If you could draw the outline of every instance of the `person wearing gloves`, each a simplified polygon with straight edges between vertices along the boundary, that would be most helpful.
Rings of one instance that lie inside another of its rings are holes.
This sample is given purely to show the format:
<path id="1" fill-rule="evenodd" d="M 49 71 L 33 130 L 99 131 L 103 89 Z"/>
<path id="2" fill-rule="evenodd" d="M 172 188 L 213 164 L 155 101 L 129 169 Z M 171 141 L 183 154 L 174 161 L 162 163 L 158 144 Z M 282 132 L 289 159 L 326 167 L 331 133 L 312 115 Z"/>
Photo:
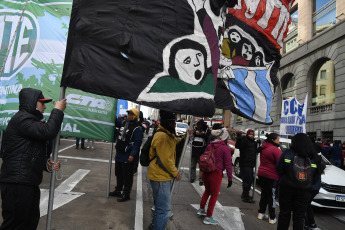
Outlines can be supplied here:
<path id="1" fill-rule="evenodd" d="M 137 119 L 139 115 L 139 111 L 134 108 L 127 111 L 127 118 L 122 124 L 119 133 L 118 139 L 115 148 L 116 148 L 115 165 L 115 173 L 117 184 L 114 191 L 109 193 L 109 196 L 113 196 L 118 197 L 117 201 L 122 202 L 130 200 L 130 193 L 132 188 L 133 182 L 133 175 L 134 159 L 136 154 L 139 154 L 141 144 L 143 138 L 143 134 L 141 126 L 138 122 Z"/>
<path id="2" fill-rule="evenodd" d="M 227 140 L 229 136 L 228 131 L 224 128 L 220 129 L 214 130 L 213 129 L 211 133 L 216 139 L 210 143 L 207 147 L 205 151 L 208 151 L 213 148 L 214 152 L 215 161 L 218 169 L 212 172 L 208 173 L 202 172 L 202 178 L 204 182 L 205 190 L 200 203 L 200 208 L 197 212 L 198 215 L 206 216 L 205 217 L 202 223 L 207 224 L 217 225 L 218 221 L 212 218 L 214 208 L 217 200 L 220 189 L 221 184 L 223 175 L 223 171 L 226 170 L 228 179 L 228 184 L 227 188 L 231 187 L 232 183 L 232 166 L 231 153 L 230 149 L 227 145 Z M 209 200 L 208 207 L 206 212 L 205 208 L 208 198 Z"/>
<path id="3" fill-rule="evenodd" d="M 2 152 L 2 163 L 0 177 L 0 181 L 3 223 L 1 224 L 0 229 L 37 229 L 40 217 L 40 192 L 39 185 L 41 184 L 44 170 L 49 172 L 60 169 L 60 161 L 55 163 L 47 158 L 46 146 L 49 141 L 55 138 L 59 131 L 62 123 L 66 106 L 66 99 L 56 102 L 55 107 L 51 112 L 49 119 L 46 121 L 43 115 L 46 108 L 45 103 L 49 103 L 53 99 L 45 99 L 41 91 L 36 89 L 28 88 L 23 88 L 19 93 L 19 111 L 13 116 L 9 122 L 3 139 Z"/>
<path id="4" fill-rule="evenodd" d="M 176 146 L 181 140 L 176 137 L 175 126 L 176 128 L 176 114 L 165 110 L 160 110 L 160 123 L 156 132 L 153 137 L 150 149 L 149 157 L 151 161 L 148 167 L 148 178 L 149 178 L 153 194 L 153 198 L 155 207 L 155 211 L 151 225 L 154 230 L 164 230 L 171 215 L 171 191 L 174 178 L 179 181 L 181 176 L 175 164 L 176 160 Z"/>
<path id="5" fill-rule="evenodd" d="M 276 188 L 279 178 L 279 176 L 275 168 L 276 165 L 282 153 L 280 149 L 279 150 L 280 139 L 279 135 L 275 133 L 266 134 L 266 139 L 260 148 L 261 149 L 260 158 L 260 165 L 258 171 L 258 177 L 261 184 L 261 198 L 259 204 L 258 219 L 265 219 L 269 218 L 269 224 L 275 224 L 277 220 L 276 218 L 275 211 L 276 204 L 275 199 L 275 194 Z M 268 206 L 269 216 L 265 214 L 267 205 Z"/>

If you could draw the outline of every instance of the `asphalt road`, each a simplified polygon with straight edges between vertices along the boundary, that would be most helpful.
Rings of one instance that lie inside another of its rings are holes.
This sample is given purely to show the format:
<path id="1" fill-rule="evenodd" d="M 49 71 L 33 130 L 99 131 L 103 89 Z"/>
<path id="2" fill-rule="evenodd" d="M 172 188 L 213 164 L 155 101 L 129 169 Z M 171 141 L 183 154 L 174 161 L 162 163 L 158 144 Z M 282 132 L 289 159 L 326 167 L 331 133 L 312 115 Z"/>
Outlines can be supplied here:
<path id="1" fill-rule="evenodd" d="M 111 144 L 103 142 L 95 142 L 95 149 L 75 149 L 75 142 L 73 138 L 61 139 L 59 157 L 63 168 L 56 174 L 54 210 L 51 221 L 51 229 L 58 230 L 101 230 L 112 229 L 121 230 L 133 229 L 138 230 L 147 229 L 151 221 L 152 193 L 147 177 L 147 168 L 141 168 L 134 177 L 134 182 L 130 201 L 120 203 L 113 197 L 107 198 L 108 172 Z M 255 195 L 256 204 L 243 203 L 240 198 L 242 188 L 240 181 L 234 178 L 232 187 L 227 189 L 227 179 L 226 174 L 223 179 L 215 214 L 221 222 L 222 226 L 203 225 L 201 217 L 196 215 L 196 209 L 200 201 L 203 187 L 189 182 L 189 174 L 190 148 L 188 147 L 182 163 L 182 180 L 176 183 L 173 193 L 172 202 L 174 215 L 168 223 L 167 230 L 182 229 L 196 229 L 200 230 L 213 229 L 251 229 L 265 230 L 276 229 L 277 224 L 271 225 L 266 221 L 257 219 L 258 203 L 260 196 L 257 192 Z M 321 229 L 345 230 L 345 210 L 315 208 L 315 219 Z M 51 174 L 45 172 L 41 189 L 41 217 L 38 230 L 46 230 L 48 194 L 48 190 L 50 186 Z M 111 191 L 115 187 L 114 164 L 112 164 L 111 179 Z M 276 210 L 277 216 L 279 212 L 279 206 Z"/>

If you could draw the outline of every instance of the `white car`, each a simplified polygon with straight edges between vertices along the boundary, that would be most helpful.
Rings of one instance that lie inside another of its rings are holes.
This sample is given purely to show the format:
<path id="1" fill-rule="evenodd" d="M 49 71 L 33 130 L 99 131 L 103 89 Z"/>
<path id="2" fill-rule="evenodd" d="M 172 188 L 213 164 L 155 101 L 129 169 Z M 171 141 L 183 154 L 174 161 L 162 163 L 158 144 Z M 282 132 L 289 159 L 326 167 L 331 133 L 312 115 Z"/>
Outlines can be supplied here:
<path id="1" fill-rule="evenodd" d="M 234 170 L 235 175 L 238 177 L 240 176 L 240 167 L 239 163 L 240 159 L 239 149 L 236 148 L 232 157 L 232 162 Z M 280 140 L 280 148 L 282 151 L 282 152 L 289 147 L 291 143 L 291 139 L 281 137 Z M 258 164 L 257 164 L 259 168 L 260 162 L 260 154 L 258 154 L 257 158 Z M 262 142 L 267 138 L 264 136 L 263 136 L 260 137 L 261 141 Z"/>
<path id="2" fill-rule="evenodd" d="M 320 207 L 332 208 L 341 209 L 345 209 L 345 171 L 333 165 L 322 155 L 322 160 L 326 165 L 325 174 L 321 175 L 321 188 L 319 192 L 313 200 L 312 205 Z"/>
<path id="3" fill-rule="evenodd" d="M 176 135 L 179 136 L 184 136 L 182 135 L 186 134 L 186 132 L 189 126 L 188 125 L 188 124 L 180 122 L 176 122 Z"/>

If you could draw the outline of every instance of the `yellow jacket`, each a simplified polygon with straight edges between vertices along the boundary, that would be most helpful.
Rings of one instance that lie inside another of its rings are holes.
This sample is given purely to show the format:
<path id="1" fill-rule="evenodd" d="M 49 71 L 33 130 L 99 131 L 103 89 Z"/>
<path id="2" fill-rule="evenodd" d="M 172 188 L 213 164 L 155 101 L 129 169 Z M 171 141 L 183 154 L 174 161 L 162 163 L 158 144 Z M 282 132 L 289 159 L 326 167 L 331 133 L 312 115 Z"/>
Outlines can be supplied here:
<path id="1" fill-rule="evenodd" d="M 169 181 L 173 179 L 170 175 L 161 168 L 157 163 L 157 156 L 155 159 L 154 156 L 156 155 L 153 149 L 155 149 L 160 159 L 167 170 L 176 178 L 178 171 L 175 165 L 176 157 L 176 145 L 180 140 L 176 136 L 160 125 L 159 125 L 158 129 L 164 130 L 166 132 L 157 132 L 154 136 L 151 144 L 150 153 L 150 159 L 154 158 L 149 164 L 148 171 L 148 179 L 155 181 Z"/>

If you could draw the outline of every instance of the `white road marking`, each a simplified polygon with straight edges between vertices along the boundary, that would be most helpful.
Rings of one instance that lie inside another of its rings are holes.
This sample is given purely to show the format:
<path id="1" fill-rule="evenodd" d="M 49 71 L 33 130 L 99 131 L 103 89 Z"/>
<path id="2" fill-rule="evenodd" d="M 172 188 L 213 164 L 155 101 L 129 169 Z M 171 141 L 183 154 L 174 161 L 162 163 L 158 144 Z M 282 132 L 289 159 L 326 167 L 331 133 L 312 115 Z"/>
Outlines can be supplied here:
<path id="1" fill-rule="evenodd" d="M 213 213 L 213 217 L 218 221 L 220 226 L 224 229 L 229 230 L 244 230 L 244 224 L 242 220 L 240 211 L 238 207 L 236 207 L 222 206 L 217 200 Z M 192 183 L 192 184 L 194 188 L 198 193 L 201 197 L 203 194 L 205 189 L 204 186 L 201 186 L 197 185 L 197 182 Z M 195 209 L 199 209 L 199 204 L 191 204 Z"/>
<path id="2" fill-rule="evenodd" d="M 90 172 L 90 170 L 80 169 L 78 169 L 75 173 L 68 178 L 55 189 L 54 198 L 53 210 L 54 210 L 85 194 L 83 193 L 75 192 L 71 192 L 72 189 Z M 47 214 L 48 207 L 49 193 L 49 189 L 41 189 L 40 210 L 40 215 L 41 217 Z"/>
<path id="3" fill-rule="evenodd" d="M 143 230 L 143 199 L 142 192 L 143 194 L 142 187 L 142 167 L 139 162 L 137 173 L 137 185 L 136 198 L 136 202 L 135 221 L 135 230 Z"/>

